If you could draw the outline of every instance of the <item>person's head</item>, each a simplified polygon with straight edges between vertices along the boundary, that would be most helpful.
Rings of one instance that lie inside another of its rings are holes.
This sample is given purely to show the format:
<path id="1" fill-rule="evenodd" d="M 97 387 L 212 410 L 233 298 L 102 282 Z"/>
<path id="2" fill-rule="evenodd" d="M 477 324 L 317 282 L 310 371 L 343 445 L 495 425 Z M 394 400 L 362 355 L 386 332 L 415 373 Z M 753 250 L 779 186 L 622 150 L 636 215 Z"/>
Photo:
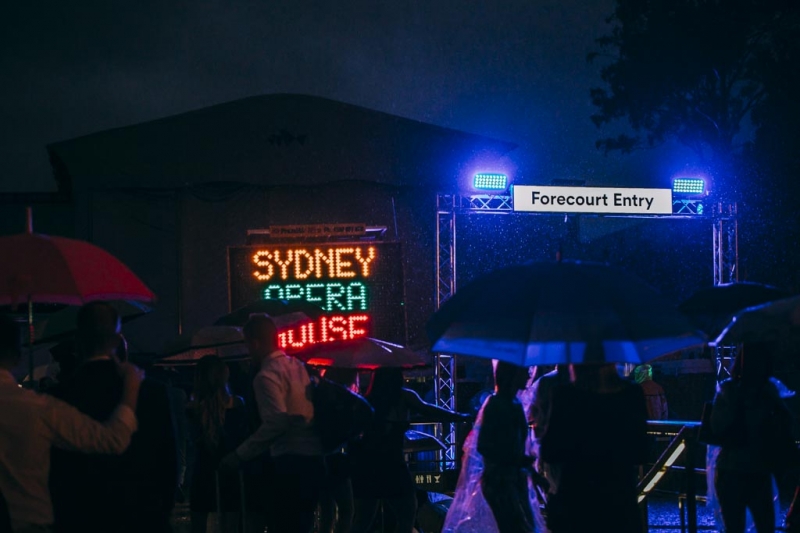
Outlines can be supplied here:
<path id="1" fill-rule="evenodd" d="M 214 355 L 208 355 L 201 358 L 195 369 L 193 397 L 198 410 L 203 431 L 203 439 L 211 448 L 219 442 L 219 438 L 225 418 L 225 413 L 230 395 L 227 384 L 229 375 L 228 367 L 222 359 Z"/>
<path id="2" fill-rule="evenodd" d="M 70 338 L 54 346 L 49 350 L 52 358 L 58 365 L 59 371 L 57 377 L 59 381 L 63 381 L 70 377 L 77 367 L 78 363 L 76 351 L 76 343 L 74 338 Z"/>
<path id="3" fill-rule="evenodd" d="M 215 355 L 206 355 L 199 360 L 195 368 L 194 385 L 194 392 L 195 398 L 199 401 L 227 392 L 229 373 L 228 367 L 222 359 Z"/>
<path id="4" fill-rule="evenodd" d="M 21 332 L 19 326 L 11 318 L 4 315 L 0 315 L 0 367 L 10 370 L 17 366 L 20 360 L 21 354 L 20 350 L 21 338 Z"/>
<path id="5" fill-rule="evenodd" d="M 246 345 L 251 358 L 255 364 L 260 365 L 262 361 L 279 347 L 277 329 L 272 318 L 265 314 L 255 314 L 250 316 L 243 329 Z"/>
<path id="6" fill-rule="evenodd" d="M 525 388 L 528 378 L 528 368 L 519 366 L 514 364 L 502 361 L 497 361 L 494 369 L 495 389 L 497 393 L 509 393 L 516 394 L 516 392 Z"/>
<path id="7" fill-rule="evenodd" d="M 773 374 L 774 359 L 776 350 L 776 344 L 772 342 L 749 341 L 742 344 L 737 354 L 731 373 L 734 379 L 739 380 L 744 383 L 760 384 L 766 382 Z"/>
<path id="8" fill-rule="evenodd" d="M 634 369 L 633 376 L 636 383 L 640 384 L 646 381 L 652 380 L 652 366 L 648 364 L 644 364 L 638 366 Z"/>
<path id="9" fill-rule="evenodd" d="M 329 367 L 325 369 L 323 376 L 324 378 L 348 388 L 350 388 L 357 383 L 358 369 L 348 368 Z"/>
<path id="10" fill-rule="evenodd" d="M 77 327 L 76 334 L 77 352 L 79 360 L 86 360 L 97 356 L 114 355 L 121 341 L 119 313 L 107 302 L 93 302 L 80 307 L 77 316 Z"/>
<path id="11" fill-rule="evenodd" d="M 573 384 L 578 387 L 585 389 L 597 391 L 601 391 L 611 387 L 613 388 L 618 386 L 620 379 L 615 363 L 587 363 L 585 364 L 570 364 L 570 377 Z"/>
<path id="12" fill-rule="evenodd" d="M 404 383 L 403 374 L 401 368 L 388 368 L 382 367 L 374 371 L 366 394 L 376 411 L 383 409 L 389 409 L 394 403 L 400 399 Z"/>

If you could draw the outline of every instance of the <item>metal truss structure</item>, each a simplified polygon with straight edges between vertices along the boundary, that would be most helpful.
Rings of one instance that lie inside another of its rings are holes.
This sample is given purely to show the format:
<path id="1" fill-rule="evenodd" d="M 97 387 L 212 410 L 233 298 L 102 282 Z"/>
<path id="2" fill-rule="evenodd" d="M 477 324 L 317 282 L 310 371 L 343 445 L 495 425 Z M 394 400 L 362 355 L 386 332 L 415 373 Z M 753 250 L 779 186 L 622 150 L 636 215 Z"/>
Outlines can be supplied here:
<path id="1" fill-rule="evenodd" d="M 474 195 L 438 194 L 437 199 L 436 230 L 436 265 L 437 289 L 436 300 L 437 308 L 456 292 L 456 219 L 458 214 L 467 213 L 490 214 L 514 214 L 513 197 L 505 194 L 478 194 Z M 674 198 L 672 215 L 581 215 L 586 216 L 602 216 L 622 218 L 655 218 L 707 220 L 713 223 L 713 268 L 715 285 L 738 281 L 738 238 L 737 209 L 735 203 L 727 204 L 720 201 L 709 210 L 708 198 Z M 456 381 L 456 356 L 448 354 L 438 354 L 435 373 L 437 405 L 455 411 L 457 398 Z M 443 424 L 438 435 L 447 445 L 442 461 L 445 469 L 455 468 L 456 455 L 456 436 L 454 424 Z M 725 361 L 717 359 L 718 373 L 724 366 Z M 526 215 L 553 216 L 545 213 L 518 213 Z M 730 355 L 726 350 L 721 356 L 726 358 Z"/>

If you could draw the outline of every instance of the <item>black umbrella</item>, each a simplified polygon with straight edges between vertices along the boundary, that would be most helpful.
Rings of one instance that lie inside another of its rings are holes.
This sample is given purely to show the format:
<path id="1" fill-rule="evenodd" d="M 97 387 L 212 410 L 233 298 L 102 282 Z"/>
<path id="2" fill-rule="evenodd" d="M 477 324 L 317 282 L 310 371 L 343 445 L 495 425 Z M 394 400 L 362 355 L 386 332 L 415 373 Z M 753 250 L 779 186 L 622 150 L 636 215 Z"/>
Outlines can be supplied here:
<path id="1" fill-rule="evenodd" d="M 159 361 L 163 363 L 194 362 L 207 355 L 213 355 L 223 358 L 245 357 L 247 352 L 241 328 L 233 326 L 209 326 L 180 336 L 167 343 L 164 349 L 165 357 Z"/>
<path id="2" fill-rule="evenodd" d="M 639 363 L 689 346 L 702 344 L 704 339 L 673 306 L 654 289 L 638 278 L 615 268 L 595 263 L 559 262 L 529 264 L 500 269 L 469 283 L 441 306 L 428 323 L 428 332 L 436 351 L 497 359 L 525 366 L 546 364 L 608 362 Z"/>
<path id="3" fill-rule="evenodd" d="M 274 299 L 266 299 L 253 302 L 232 312 L 221 317 L 215 321 L 214 326 L 230 326 L 243 327 L 247 322 L 251 314 L 265 314 L 276 317 L 293 313 L 303 313 L 309 317 L 315 319 L 321 316 L 326 312 L 318 305 L 303 300 L 295 299 L 288 300 Z"/>
<path id="4" fill-rule="evenodd" d="M 215 355 L 222 358 L 232 358 L 247 357 L 247 352 L 242 327 L 227 325 L 215 325 L 205 327 L 179 336 L 170 341 L 164 348 L 165 357 L 159 363 L 181 362 L 186 363 L 194 362 L 206 355 Z M 311 319 L 303 312 L 292 312 L 271 318 L 278 330 L 295 327 L 307 323 Z"/>
<path id="5" fill-rule="evenodd" d="M 382 340 L 366 337 L 361 337 L 352 340 L 317 343 L 292 354 L 299 359 L 313 366 L 325 366 L 341 368 L 375 369 L 385 367 L 401 368 L 408 369 L 418 367 L 427 366 L 426 359 L 409 348 Z"/>
<path id="6" fill-rule="evenodd" d="M 728 346 L 749 341 L 774 341 L 786 336 L 800 334 L 800 295 L 748 308 L 736 314 L 731 321 L 712 343 L 719 346 Z"/>
<path id="7" fill-rule="evenodd" d="M 716 337 L 729 322 L 736 313 L 747 308 L 788 297 L 788 293 L 775 287 L 755 282 L 734 282 L 700 289 L 679 305 L 678 309 L 689 318 L 693 325 L 703 331 L 711 337 Z"/>

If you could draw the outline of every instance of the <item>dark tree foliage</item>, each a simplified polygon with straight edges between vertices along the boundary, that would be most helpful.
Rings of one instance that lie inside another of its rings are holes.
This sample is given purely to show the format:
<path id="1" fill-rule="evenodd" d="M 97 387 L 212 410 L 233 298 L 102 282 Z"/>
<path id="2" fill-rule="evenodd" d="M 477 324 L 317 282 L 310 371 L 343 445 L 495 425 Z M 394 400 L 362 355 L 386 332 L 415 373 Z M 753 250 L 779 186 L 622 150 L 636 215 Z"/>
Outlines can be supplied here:
<path id="1" fill-rule="evenodd" d="M 598 50 L 588 57 L 599 65 L 604 86 L 592 90 L 591 97 L 597 110 L 592 122 L 610 132 L 596 143 L 599 150 L 628 152 L 674 140 L 694 150 L 701 165 L 713 175 L 725 176 L 725 194 L 740 205 L 740 278 L 768 281 L 800 292 L 800 104 L 800 0 L 615 0 L 615 9 L 608 19 L 611 32 L 597 40 Z M 627 124 L 629 134 L 611 135 L 615 123 Z"/>
<path id="2" fill-rule="evenodd" d="M 591 90 L 591 97 L 598 111 L 591 119 L 599 127 L 625 118 L 635 133 L 600 139 L 597 146 L 607 152 L 616 150 L 628 152 L 641 147 L 657 145 L 671 138 L 694 150 L 701 159 L 721 170 L 737 163 L 743 147 L 737 137 L 746 119 L 770 99 L 766 76 L 777 74 L 766 68 L 777 63 L 774 57 L 776 37 L 786 31 L 786 20 L 796 16 L 798 0 L 617 0 L 615 10 L 608 20 L 612 27 L 611 33 L 597 40 L 600 50 L 589 56 L 590 60 L 608 59 L 601 67 L 601 76 L 607 86 Z"/>

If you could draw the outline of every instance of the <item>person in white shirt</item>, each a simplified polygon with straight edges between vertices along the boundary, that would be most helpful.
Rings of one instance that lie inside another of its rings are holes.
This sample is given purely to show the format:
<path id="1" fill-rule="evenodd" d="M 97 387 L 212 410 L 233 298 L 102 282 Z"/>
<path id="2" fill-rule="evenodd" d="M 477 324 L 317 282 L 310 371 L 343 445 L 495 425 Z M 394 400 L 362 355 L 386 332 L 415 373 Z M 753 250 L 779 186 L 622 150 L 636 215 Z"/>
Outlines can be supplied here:
<path id="1" fill-rule="evenodd" d="M 279 350 L 277 330 L 271 318 L 266 315 L 253 315 L 244 327 L 245 341 L 253 364 L 260 369 L 253 382 L 255 397 L 261 421 L 259 429 L 223 460 L 222 467 L 230 469 L 268 452 L 274 464 L 274 479 L 269 481 L 276 485 L 276 501 L 272 502 L 275 511 L 269 522 L 277 533 L 300 533 L 311 532 L 324 474 L 322 448 L 313 426 L 314 409 L 311 398 L 312 386 L 305 364 Z"/>
<path id="2" fill-rule="evenodd" d="M 124 389 L 119 406 L 104 423 L 96 421 L 69 405 L 48 395 L 38 394 L 19 386 L 11 373 L 20 360 L 20 329 L 9 317 L 0 316 L 0 414 L 0 491 L 7 504 L 12 530 L 16 533 L 48 532 L 53 522 L 53 512 L 48 486 L 51 446 L 93 453 L 120 454 L 126 450 L 137 427 L 135 410 L 143 372 L 131 364 L 120 365 L 119 370 L 124 382 Z"/>

